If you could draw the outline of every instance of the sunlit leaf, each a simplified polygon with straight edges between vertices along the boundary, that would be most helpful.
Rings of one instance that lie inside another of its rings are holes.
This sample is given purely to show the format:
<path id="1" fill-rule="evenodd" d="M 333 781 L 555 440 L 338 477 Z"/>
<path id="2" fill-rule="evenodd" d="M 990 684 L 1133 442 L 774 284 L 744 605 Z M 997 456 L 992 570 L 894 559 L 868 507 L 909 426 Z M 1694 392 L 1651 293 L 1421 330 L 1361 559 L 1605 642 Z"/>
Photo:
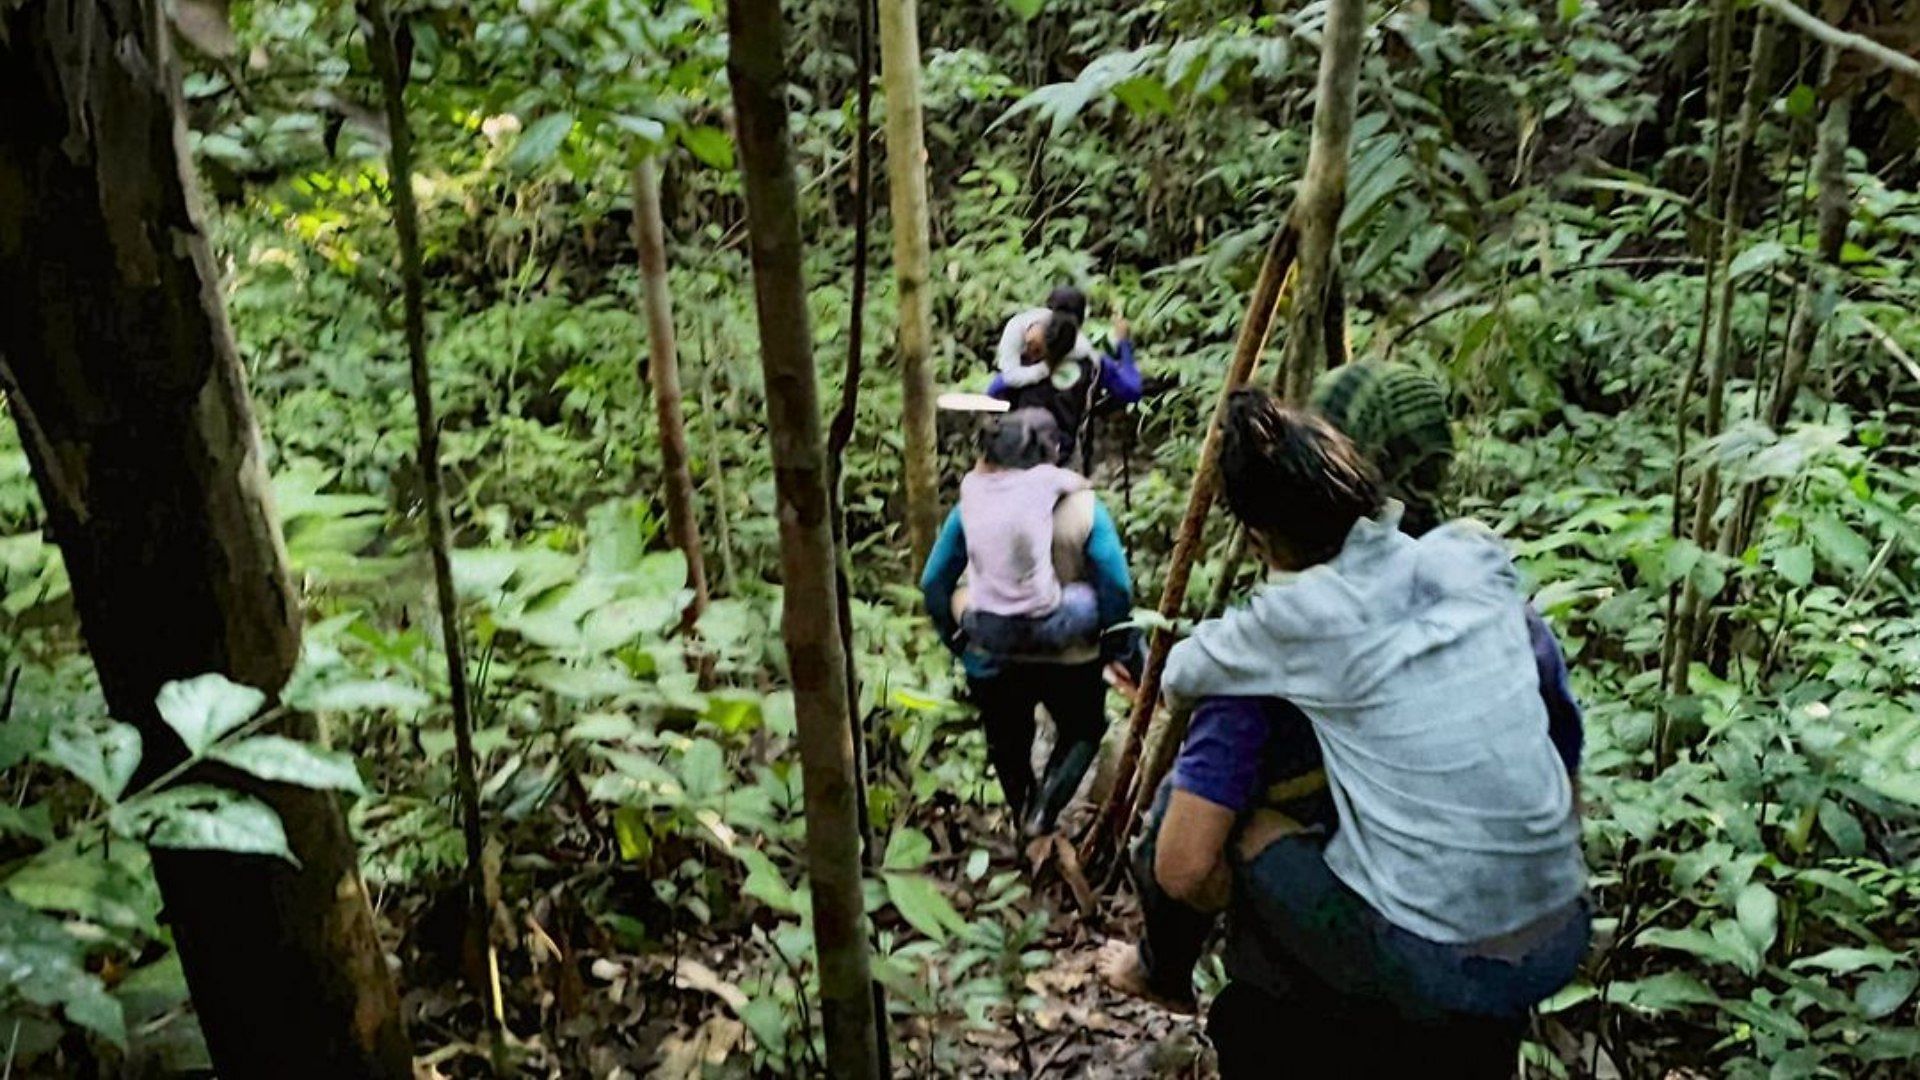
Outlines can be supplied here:
<path id="1" fill-rule="evenodd" d="M 889 839 L 883 861 L 883 868 L 889 871 L 918 871 L 927 865 L 932 855 L 932 843 L 925 833 L 909 826 L 895 830 Z"/>
<path id="2" fill-rule="evenodd" d="M 319 748 L 279 735 L 267 734 L 220 746 L 213 751 L 214 758 L 262 780 L 292 784 L 313 789 L 341 791 L 357 795 L 365 794 L 363 783 L 351 757 L 339 751 Z"/>
<path id="3" fill-rule="evenodd" d="M 731 170 L 734 166 L 734 153 L 732 141 L 722 129 L 708 125 L 681 128 L 679 132 L 680 141 L 695 157 L 710 167 L 723 170 Z"/>
<path id="4" fill-rule="evenodd" d="M 307 689 L 299 695 L 289 697 L 289 703 L 299 708 L 311 711 L 360 712 L 383 710 L 412 713 L 428 708 L 433 702 L 429 694 L 415 686 L 395 678 L 345 680 Z"/>
<path id="5" fill-rule="evenodd" d="M 273 856 L 292 860 L 285 831 L 277 814 L 263 802 L 231 790 L 207 785 L 186 785 L 140 798 L 116 808 L 113 818 L 116 830 L 151 847 L 207 850 Z"/>
<path id="6" fill-rule="evenodd" d="M 263 691 L 237 683 L 218 673 L 210 673 L 189 679 L 170 682 L 162 687 L 156 699 L 156 706 L 161 716 L 180 737 L 194 756 L 202 755 L 219 739 L 244 724 L 256 714 L 267 699 Z"/>
<path id="7" fill-rule="evenodd" d="M 84 782 L 109 803 L 121 797 L 138 766 L 142 755 L 142 740 L 138 731 L 130 725 L 102 720 L 76 721 L 55 726 L 40 757 L 66 770 Z"/>

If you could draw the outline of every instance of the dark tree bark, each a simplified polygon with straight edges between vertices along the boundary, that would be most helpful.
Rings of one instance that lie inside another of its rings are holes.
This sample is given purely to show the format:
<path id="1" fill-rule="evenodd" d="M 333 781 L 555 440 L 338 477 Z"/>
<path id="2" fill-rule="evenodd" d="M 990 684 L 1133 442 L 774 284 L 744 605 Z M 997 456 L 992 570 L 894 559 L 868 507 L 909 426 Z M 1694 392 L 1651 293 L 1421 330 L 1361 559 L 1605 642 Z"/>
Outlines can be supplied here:
<path id="1" fill-rule="evenodd" d="M 838 624 L 829 478 L 805 293 L 797 192 L 788 125 L 785 58 L 786 30 L 779 0 L 736 0 L 727 6 L 730 35 L 729 73 L 735 101 L 768 416 L 776 483 L 784 588 L 782 628 L 794 690 L 804 786 L 808 859 L 829 1074 L 847 1080 L 870 1080 L 879 1076 L 878 1029 L 864 924 L 861 860 L 855 792 L 855 757 L 848 716 L 846 664 Z"/>
<path id="2" fill-rule="evenodd" d="M 160 7 L 154 0 L 42 0 L 0 8 L 0 293 L 10 300 L 0 324 L 0 368 L 55 538 L 65 558 L 82 627 L 113 715 L 139 728 L 145 744 L 140 778 L 151 778 L 183 760 L 184 748 L 153 706 L 166 681 L 215 671 L 274 695 L 283 687 L 297 655 L 301 620 L 260 458 L 259 438 L 198 210 L 178 109 L 176 74 Z M 266 784 L 256 791 L 279 812 L 299 865 L 254 856 L 154 850 L 154 871 L 214 1064 L 224 1077 L 408 1077 L 409 1045 L 343 817 L 332 794 Z M 295 717 L 281 730 L 311 738 L 311 720 Z"/>
<path id="3" fill-rule="evenodd" d="M 695 597 L 683 616 L 689 628 L 706 608 L 709 596 L 690 467 L 671 298 L 667 268 L 657 165 L 651 157 L 642 160 L 633 170 L 633 190 L 635 230 L 648 328 L 650 363 L 662 456 L 670 540 L 685 554 L 688 567 L 688 581 Z"/>

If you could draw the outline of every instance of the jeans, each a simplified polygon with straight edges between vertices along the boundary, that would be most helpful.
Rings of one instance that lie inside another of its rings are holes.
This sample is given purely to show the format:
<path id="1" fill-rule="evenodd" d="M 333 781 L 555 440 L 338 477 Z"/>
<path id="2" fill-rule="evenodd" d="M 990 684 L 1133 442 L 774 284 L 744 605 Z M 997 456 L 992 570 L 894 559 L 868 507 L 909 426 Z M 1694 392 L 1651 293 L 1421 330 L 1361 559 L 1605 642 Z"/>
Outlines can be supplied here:
<path id="1" fill-rule="evenodd" d="M 1434 943 L 1390 924 L 1330 871 L 1323 858 L 1323 839 L 1295 835 L 1274 842 L 1234 872 L 1235 940 L 1228 949 L 1229 974 L 1285 996 L 1304 974 L 1341 995 L 1384 1002 L 1401 1015 L 1420 1022 L 1440 1022 L 1456 1016 L 1522 1021 L 1530 1008 L 1568 983 L 1577 971 L 1590 939 L 1590 914 L 1583 902 L 1545 921 L 1511 957 L 1496 957 L 1475 945 Z"/>
<path id="2" fill-rule="evenodd" d="M 1063 585 L 1061 601 L 1052 612 L 1034 616 L 1004 616 L 969 609 L 960 620 L 970 647 L 997 656 L 1050 653 L 1072 645 L 1092 641 L 1098 629 L 1098 615 L 1096 595 L 1091 585 L 1076 582 Z"/>
<path id="3" fill-rule="evenodd" d="M 1312 832 L 1276 840 L 1248 863 L 1236 863 L 1225 954 L 1229 984 L 1209 1009 L 1208 1026 L 1224 1080 L 1279 1075 L 1358 1077 L 1426 1077 L 1495 1080 L 1511 1076 L 1529 1009 L 1572 980 L 1588 944 L 1591 918 L 1584 904 L 1534 936 L 1520 957 L 1502 960 L 1472 947 L 1431 942 L 1391 925 L 1329 871 L 1321 853 L 1334 821 L 1330 806 L 1317 802 L 1287 804 L 1291 817 L 1319 826 Z M 1152 876 L 1153 855 L 1172 786 L 1163 782 L 1131 862 L 1146 922 L 1141 954 L 1152 990 L 1166 997 L 1192 998 L 1191 974 L 1219 918 L 1166 897 Z M 1288 749 L 1280 755 L 1285 773 L 1318 765 L 1311 754 Z"/>
<path id="4" fill-rule="evenodd" d="M 1058 815 L 1075 794 L 1095 758 L 1106 727 L 1106 689 L 1100 661 L 1074 665 L 1004 662 L 993 677 L 971 679 L 968 686 L 984 727 L 990 759 L 1009 806 L 1041 832 L 1051 829 Z M 1042 777 L 1036 786 L 1031 764 L 1036 725 L 1035 709 L 1044 704 L 1056 730 L 1055 744 Z"/>

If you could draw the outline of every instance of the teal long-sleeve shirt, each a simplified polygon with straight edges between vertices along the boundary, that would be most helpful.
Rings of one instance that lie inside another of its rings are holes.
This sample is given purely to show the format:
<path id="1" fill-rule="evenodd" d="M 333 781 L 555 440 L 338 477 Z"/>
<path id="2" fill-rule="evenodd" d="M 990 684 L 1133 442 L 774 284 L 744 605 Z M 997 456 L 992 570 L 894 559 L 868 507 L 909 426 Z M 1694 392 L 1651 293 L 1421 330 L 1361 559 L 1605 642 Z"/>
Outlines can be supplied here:
<path id="1" fill-rule="evenodd" d="M 972 678 L 990 677 L 993 672 L 993 659 L 962 650 L 959 640 L 959 627 L 952 613 L 952 597 L 968 562 L 967 543 L 958 507 L 948 516 L 929 557 L 920 584 L 929 615 L 944 644 L 958 655 Z M 1085 550 L 1085 574 L 1095 592 L 1100 629 L 1104 631 L 1128 619 L 1132 606 L 1131 582 L 1125 553 L 1117 530 L 1107 509 L 1096 500 Z"/>

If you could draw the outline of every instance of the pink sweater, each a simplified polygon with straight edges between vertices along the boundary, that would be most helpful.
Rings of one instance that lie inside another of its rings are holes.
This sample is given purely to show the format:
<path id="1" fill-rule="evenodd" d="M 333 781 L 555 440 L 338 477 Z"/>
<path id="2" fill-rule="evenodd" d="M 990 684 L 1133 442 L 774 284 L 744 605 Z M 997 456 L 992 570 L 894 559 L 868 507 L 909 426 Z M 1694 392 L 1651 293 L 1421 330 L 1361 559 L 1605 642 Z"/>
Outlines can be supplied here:
<path id="1" fill-rule="evenodd" d="M 1050 464 L 1022 470 L 988 471 L 976 468 L 962 479 L 959 511 L 967 548 L 970 607 L 979 612 L 1016 617 L 1044 615 L 1059 607 L 1062 586 L 1054 570 L 1052 558 L 1053 512 L 1060 498 L 1089 486 L 1079 474 Z"/>

